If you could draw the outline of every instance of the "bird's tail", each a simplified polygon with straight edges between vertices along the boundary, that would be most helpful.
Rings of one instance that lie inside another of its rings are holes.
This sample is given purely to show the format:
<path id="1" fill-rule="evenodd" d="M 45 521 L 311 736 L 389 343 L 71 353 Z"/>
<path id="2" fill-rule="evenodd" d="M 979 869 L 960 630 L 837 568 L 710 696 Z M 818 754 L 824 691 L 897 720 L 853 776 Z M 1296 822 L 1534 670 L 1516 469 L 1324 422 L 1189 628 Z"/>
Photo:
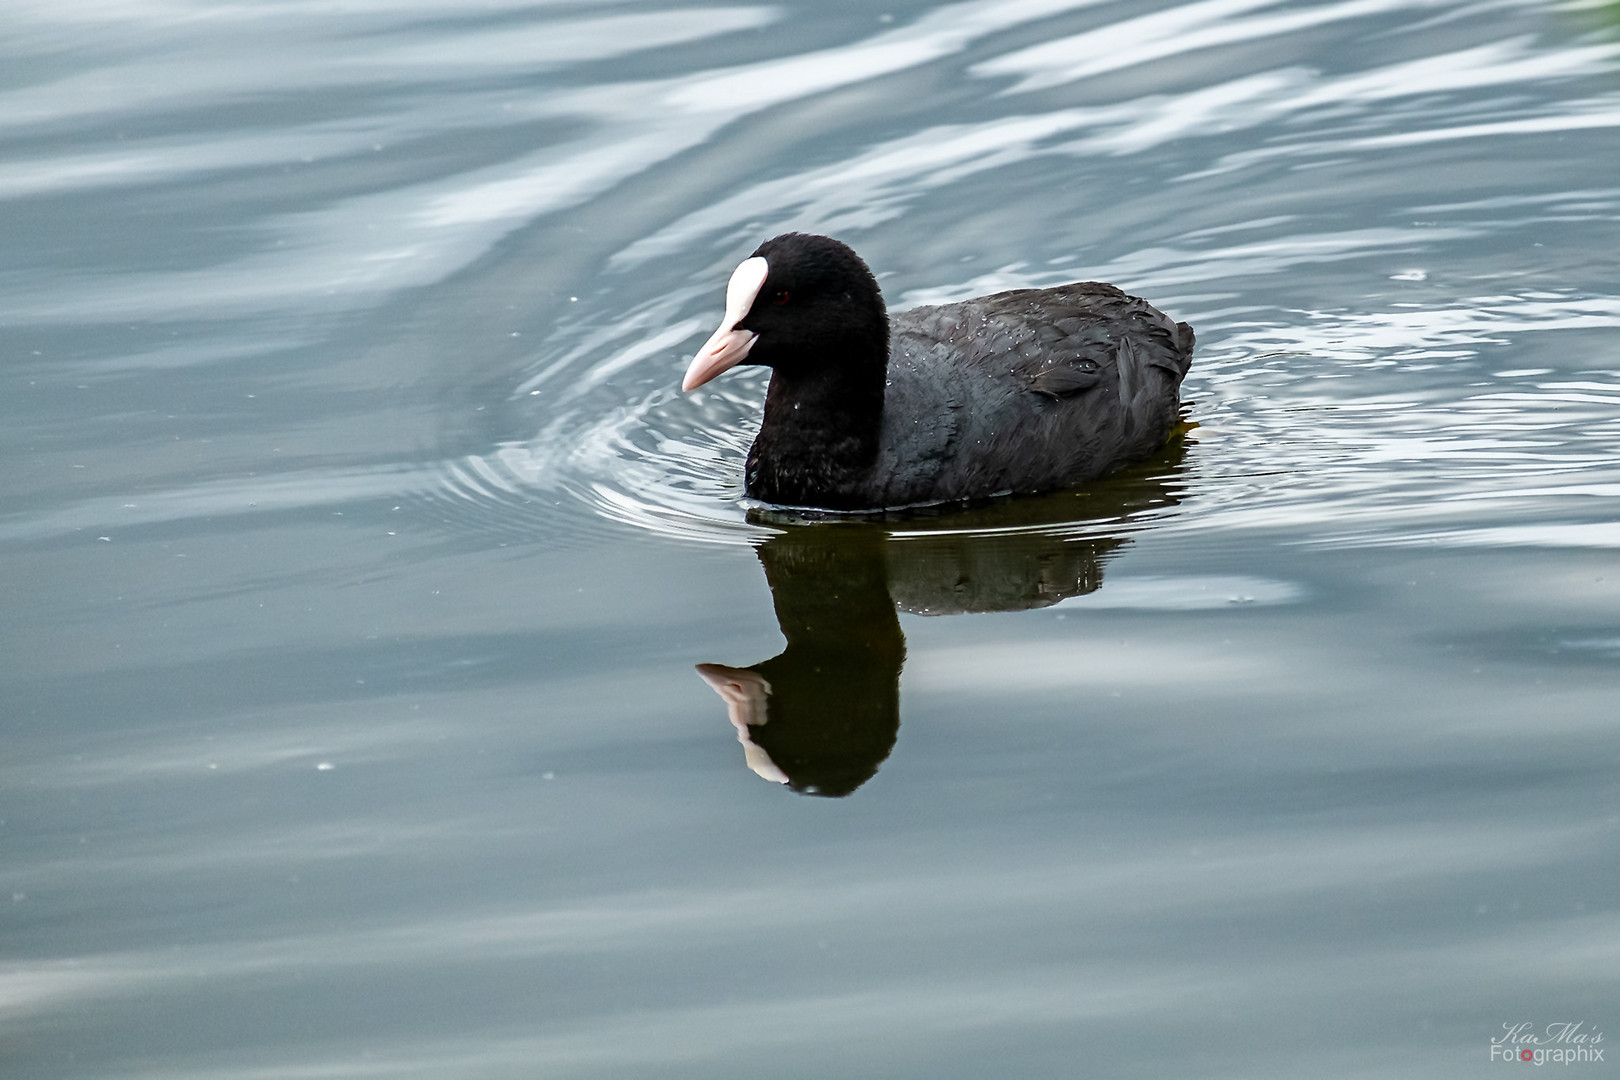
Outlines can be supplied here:
<path id="1" fill-rule="evenodd" d="M 1190 368 L 1195 344 L 1195 334 L 1193 328 L 1185 322 L 1175 323 L 1175 332 L 1180 373 L 1183 378 Z"/>

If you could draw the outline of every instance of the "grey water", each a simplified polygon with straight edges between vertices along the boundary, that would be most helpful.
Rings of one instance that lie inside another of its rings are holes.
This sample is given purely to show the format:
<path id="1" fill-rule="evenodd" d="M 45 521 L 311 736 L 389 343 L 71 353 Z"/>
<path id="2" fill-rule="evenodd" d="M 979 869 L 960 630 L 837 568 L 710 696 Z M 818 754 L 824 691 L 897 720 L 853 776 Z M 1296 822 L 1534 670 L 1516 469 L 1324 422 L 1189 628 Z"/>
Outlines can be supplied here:
<path id="1" fill-rule="evenodd" d="M 953 3 L 275 2 L 9 0 L 0 15 L 0 1074 L 8 1078 L 1007 1077 L 1477 1077 L 1520 1048 L 1505 1033 L 1527 1023 L 1546 1049 L 1605 1050 L 1620 1030 L 1620 7 L 1550 0 L 963 0 Z M 739 476 L 765 383 L 746 368 L 682 397 L 678 377 L 719 316 L 726 275 L 761 239 L 791 228 L 839 235 L 870 261 L 894 309 L 1021 286 L 1110 280 L 1198 328 L 1184 435 L 1146 465 L 1081 491 L 873 522 L 809 522 L 746 503 Z M 1572 1076 L 1614 1075 L 1614 1052 L 1565 1066 Z"/>

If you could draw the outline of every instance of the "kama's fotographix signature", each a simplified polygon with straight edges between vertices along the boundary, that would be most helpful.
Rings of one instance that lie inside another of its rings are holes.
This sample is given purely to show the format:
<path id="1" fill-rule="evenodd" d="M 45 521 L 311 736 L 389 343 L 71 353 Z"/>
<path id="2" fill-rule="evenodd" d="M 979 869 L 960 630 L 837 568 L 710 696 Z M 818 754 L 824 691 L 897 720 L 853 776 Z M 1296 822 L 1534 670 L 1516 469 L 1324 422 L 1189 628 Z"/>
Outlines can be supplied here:
<path id="1" fill-rule="evenodd" d="M 1585 1022 L 1560 1021 L 1540 1027 L 1528 1021 L 1502 1023 L 1504 1034 L 1491 1038 L 1490 1057 L 1492 1061 L 1533 1063 L 1537 1066 L 1551 1063 L 1566 1065 L 1584 1062 L 1604 1062 L 1603 1033 L 1587 1029 Z"/>

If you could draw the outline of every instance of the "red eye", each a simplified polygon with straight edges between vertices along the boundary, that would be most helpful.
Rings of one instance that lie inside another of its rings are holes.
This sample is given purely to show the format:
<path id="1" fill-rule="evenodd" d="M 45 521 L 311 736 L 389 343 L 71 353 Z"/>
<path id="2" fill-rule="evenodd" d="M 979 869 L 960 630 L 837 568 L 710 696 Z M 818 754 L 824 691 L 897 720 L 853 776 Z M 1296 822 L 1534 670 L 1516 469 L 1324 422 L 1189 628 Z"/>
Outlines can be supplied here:
<path id="1" fill-rule="evenodd" d="M 782 306 L 787 304 L 790 300 L 790 293 L 785 290 L 776 293 L 773 297 L 773 303 L 777 306 Z"/>

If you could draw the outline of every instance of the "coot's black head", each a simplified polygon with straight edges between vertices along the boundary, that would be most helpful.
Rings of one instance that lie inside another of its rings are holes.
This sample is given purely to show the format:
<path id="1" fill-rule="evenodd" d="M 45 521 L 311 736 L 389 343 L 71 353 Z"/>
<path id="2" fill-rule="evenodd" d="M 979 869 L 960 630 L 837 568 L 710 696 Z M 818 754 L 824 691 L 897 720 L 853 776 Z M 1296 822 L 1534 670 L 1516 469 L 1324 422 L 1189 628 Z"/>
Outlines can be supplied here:
<path id="1" fill-rule="evenodd" d="M 726 312 L 720 327 L 691 362 L 681 389 L 692 390 L 739 363 L 763 364 L 783 373 L 809 373 L 824 367 L 875 368 L 880 375 L 888 357 L 888 321 L 879 288 L 867 265 L 846 245 L 824 236 L 788 232 L 765 242 L 733 272 L 727 291 Z"/>

